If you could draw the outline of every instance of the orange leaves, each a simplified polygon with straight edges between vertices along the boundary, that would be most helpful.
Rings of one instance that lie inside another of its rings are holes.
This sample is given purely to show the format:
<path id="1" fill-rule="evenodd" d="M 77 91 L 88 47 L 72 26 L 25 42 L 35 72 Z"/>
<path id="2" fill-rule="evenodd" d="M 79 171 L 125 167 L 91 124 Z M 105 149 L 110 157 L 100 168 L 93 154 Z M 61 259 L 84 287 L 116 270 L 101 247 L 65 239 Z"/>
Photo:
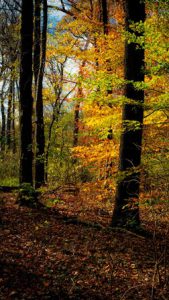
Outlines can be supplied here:
<path id="1" fill-rule="evenodd" d="M 117 71 L 121 64 L 122 64 L 124 53 L 124 45 L 122 33 L 116 30 L 112 30 L 109 35 L 106 36 L 102 34 L 103 35 L 97 35 L 96 33 L 96 49 L 95 54 L 97 57 L 98 62 L 99 66 L 103 68 L 105 72 L 107 70 L 108 70 L 109 65 L 111 65 L 111 72 Z"/>
<path id="2" fill-rule="evenodd" d="M 109 159 L 113 159 L 117 154 L 116 150 L 117 151 L 116 147 L 113 142 L 107 140 L 100 142 L 91 144 L 84 146 L 79 146 L 72 149 L 74 156 L 85 161 L 81 163 L 84 165 L 86 165 L 96 163 L 96 165 L 101 164 L 99 163 L 105 162 Z"/>

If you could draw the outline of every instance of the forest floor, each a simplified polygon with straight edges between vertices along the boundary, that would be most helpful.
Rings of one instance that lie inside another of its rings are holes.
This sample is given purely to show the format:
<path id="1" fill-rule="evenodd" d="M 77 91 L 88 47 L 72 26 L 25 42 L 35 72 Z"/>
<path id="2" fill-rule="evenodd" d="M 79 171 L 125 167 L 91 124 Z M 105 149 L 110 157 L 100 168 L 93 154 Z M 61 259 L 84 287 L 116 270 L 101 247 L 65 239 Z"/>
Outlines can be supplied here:
<path id="1" fill-rule="evenodd" d="M 84 192 L 78 195 L 64 194 L 59 198 L 54 192 L 44 194 L 43 199 L 55 203 L 55 207 L 43 209 L 32 209 L 15 205 L 16 193 L 4 193 L 0 192 L 0 213 L 2 221 L 0 228 L 0 300 L 41 299 L 55 299 L 118 300 L 169 300 L 169 237 L 168 233 L 169 221 L 167 214 L 169 210 L 167 204 L 144 207 L 141 211 L 142 222 L 146 230 L 153 233 L 152 237 L 143 237 L 125 230 L 113 229 L 109 227 L 112 212 L 111 203 L 94 204 L 94 199 L 88 204 Z"/>

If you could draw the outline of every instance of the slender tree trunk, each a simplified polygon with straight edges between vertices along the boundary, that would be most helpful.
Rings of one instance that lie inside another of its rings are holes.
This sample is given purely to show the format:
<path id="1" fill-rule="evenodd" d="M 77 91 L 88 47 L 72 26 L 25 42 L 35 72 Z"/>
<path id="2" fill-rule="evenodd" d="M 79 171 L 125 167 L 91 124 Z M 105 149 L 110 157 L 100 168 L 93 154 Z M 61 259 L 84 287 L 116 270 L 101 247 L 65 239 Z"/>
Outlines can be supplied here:
<path id="1" fill-rule="evenodd" d="M 74 123 L 73 140 L 73 147 L 76 147 L 78 145 L 79 133 L 79 126 L 80 110 L 80 101 L 83 96 L 83 92 L 81 82 L 79 82 L 79 88 L 78 86 L 77 96 L 79 99 L 75 104 L 74 119 Z M 83 76 L 83 68 L 84 68 L 86 64 L 86 60 L 84 60 L 81 65 L 80 68 L 79 75 L 82 76 Z M 86 41 L 85 50 L 87 49 L 89 44 L 89 40 Z"/>
<path id="2" fill-rule="evenodd" d="M 1 136 L 1 150 L 3 151 L 5 150 L 6 138 L 5 132 L 6 124 L 5 108 L 4 105 L 4 89 L 6 82 L 5 84 L 5 79 L 4 82 L 3 81 L 1 92 L 2 90 L 1 95 L 1 111 L 2 121 Z"/>
<path id="3" fill-rule="evenodd" d="M 36 130 L 37 126 L 36 122 L 37 118 L 36 113 L 37 98 L 38 94 L 38 85 L 40 68 L 41 60 L 41 0 L 35 0 L 34 15 L 34 58 L 33 65 L 34 63 L 33 69 L 34 73 L 35 93 L 34 92 L 35 102 L 35 106 L 33 110 L 33 121 L 34 119 L 33 126 L 33 130 L 32 134 L 33 138 L 34 153 L 33 162 L 33 175 L 34 181 L 35 181 L 36 163 L 36 153 L 37 149 L 36 140 Z M 36 186 L 36 182 L 35 182 L 35 186 Z"/>
<path id="4" fill-rule="evenodd" d="M 40 67 L 40 62 L 41 46 L 40 48 L 41 42 L 41 30 L 40 25 L 41 19 L 40 14 L 41 16 L 41 8 L 40 6 L 41 0 L 35 0 L 35 13 L 34 30 L 34 71 L 35 89 L 35 94 L 37 98 L 37 90 L 38 78 Z"/>
<path id="5" fill-rule="evenodd" d="M 20 79 L 20 140 L 21 138 L 20 147 L 21 147 L 20 154 L 20 184 L 27 183 L 33 185 L 32 170 L 32 162 L 33 158 L 32 149 L 32 112 L 33 108 L 32 87 L 32 58 L 33 36 L 33 0 L 22 0 L 21 30 L 21 56 Z"/>
<path id="6" fill-rule="evenodd" d="M 13 83 L 11 78 L 9 86 L 8 102 L 7 118 L 7 126 L 6 130 L 7 144 L 7 148 L 10 149 L 11 147 L 11 131 L 12 115 L 12 104 L 13 88 Z"/>
<path id="7" fill-rule="evenodd" d="M 52 119 L 49 127 L 48 139 L 46 148 L 45 159 L 45 180 L 47 183 L 48 179 L 48 168 L 49 156 L 49 152 L 51 144 L 51 140 L 52 132 L 53 125 L 55 121 L 55 115 L 53 111 Z"/>
<path id="8" fill-rule="evenodd" d="M 5 110 L 4 105 L 4 99 L 1 99 L 1 107 L 2 121 L 1 136 L 1 148 L 3 152 L 5 150 L 6 138 L 5 132 L 6 122 Z"/>
<path id="9" fill-rule="evenodd" d="M 119 170 L 122 177 L 119 181 L 116 192 L 114 212 L 113 211 L 112 224 L 114 226 L 124 226 L 136 228 L 140 224 L 139 209 L 138 201 L 139 197 L 140 174 L 139 169 L 141 159 L 142 137 L 144 91 L 136 89 L 134 85 L 135 82 L 140 83 L 144 81 L 144 49 L 136 43 L 128 43 L 126 40 L 125 55 L 125 75 L 126 83 L 125 96 L 130 99 L 130 103 L 125 104 L 123 111 L 123 126 L 120 147 L 120 157 Z M 145 18 L 145 6 L 144 1 L 136 0 L 134 1 L 130 0 L 126 0 L 126 30 L 139 36 L 144 35 L 144 33 L 135 32 L 134 33 L 130 27 L 130 22 L 144 22 Z"/>
<path id="10" fill-rule="evenodd" d="M 42 36 L 41 57 L 41 62 L 38 77 L 37 95 L 36 104 L 36 151 L 35 172 L 35 185 L 36 187 L 40 187 L 45 181 L 45 159 L 44 155 L 45 143 L 44 128 L 43 107 L 43 97 L 42 93 L 43 83 L 43 79 L 45 66 L 46 56 L 46 52 L 47 30 L 47 0 L 43 0 L 43 23 Z"/>
<path id="11" fill-rule="evenodd" d="M 78 144 L 79 128 L 79 116 L 80 110 L 79 112 L 80 108 L 80 103 L 77 99 L 77 102 L 75 104 L 74 119 L 74 124 L 73 139 L 73 147 L 76 147 Z M 78 91 L 78 96 L 80 97 L 81 92 L 81 88 L 79 88 Z"/>
<path id="12" fill-rule="evenodd" d="M 48 170 L 49 156 L 49 152 L 51 144 L 52 131 L 54 123 L 56 122 L 54 121 L 58 121 L 59 114 L 60 110 L 60 107 L 56 105 L 59 103 L 57 103 L 58 101 L 56 100 L 54 105 L 53 110 L 52 118 L 49 128 L 47 144 L 46 148 L 45 159 L 45 180 L 47 183 L 48 179 Z"/>
<path id="13" fill-rule="evenodd" d="M 105 1 L 103 0 L 98 0 L 99 14 L 99 15 L 98 19 L 101 23 L 103 18 L 102 13 L 102 1 Z M 104 0 L 106 1 L 108 0 Z"/>
<path id="14" fill-rule="evenodd" d="M 102 18 L 101 18 L 103 23 L 103 27 L 104 33 L 106 36 L 108 33 L 108 13 L 107 4 L 107 0 L 101 0 L 102 12 Z"/>
<path id="15" fill-rule="evenodd" d="M 108 22 L 108 13 L 107 0 L 101 0 L 102 12 L 103 31 L 103 32 L 106 37 L 109 33 Z M 107 178 L 111 176 L 111 171 L 113 164 L 111 160 L 107 159 L 106 166 L 106 172 L 105 177 Z M 109 127 L 107 137 L 108 140 L 112 140 L 113 138 L 113 131 L 110 125 L 110 129 Z M 107 68 L 107 72 L 110 72 L 111 70 L 110 64 L 110 60 L 107 60 L 106 62 Z M 112 89 L 107 90 L 107 92 L 108 95 L 112 95 Z M 111 108 L 111 104 L 108 103 L 108 104 Z"/>
<path id="16" fill-rule="evenodd" d="M 16 151 L 16 143 L 15 128 L 15 83 L 13 80 L 12 95 L 13 93 L 12 100 L 12 122 L 11 126 L 12 134 L 12 150 L 14 154 Z"/>
<path id="17" fill-rule="evenodd" d="M 49 126 L 49 130 L 48 133 L 46 149 L 45 156 L 45 180 L 47 183 L 48 179 L 48 170 L 49 156 L 49 152 L 51 144 L 52 131 L 54 123 L 57 121 L 58 122 L 60 110 L 62 105 L 62 102 L 60 102 L 60 98 L 62 93 L 63 84 L 64 68 L 64 64 L 61 64 L 60 71 L 60 77 L 61 87 L 59 87 L 55 89 L 55 93 L 56 97 L 54 105 L 52 106 L 53 110 L 52 116 L 51 118 L 51 122 Z"/>

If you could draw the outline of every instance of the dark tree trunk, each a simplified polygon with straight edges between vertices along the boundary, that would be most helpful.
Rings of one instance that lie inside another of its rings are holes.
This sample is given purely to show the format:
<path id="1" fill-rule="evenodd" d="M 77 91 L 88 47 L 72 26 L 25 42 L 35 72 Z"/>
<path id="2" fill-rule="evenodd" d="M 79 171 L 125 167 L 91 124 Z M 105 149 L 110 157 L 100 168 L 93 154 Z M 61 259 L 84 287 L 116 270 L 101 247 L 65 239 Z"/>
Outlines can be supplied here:
<path id="1" fill-rule="evenodd" d="M 134 82 L 140 83 L 144 81 L 144 49 L 136 43 L 126 43 L 125 52 L 125 75 L 126 83 L 125 96 L 132 101 L 129 103 L 124 105 L 123 112 L 123 126 L 120 147 L 120 157 L 119 170 L 122 177 L 119 181 L 116 192 L 114 212 L 113 211 L 112 224 L 114 226 L 124 226 L 136 228 L 140 224 L 139 209 L 138 201 L 139 197 L 140 174 L 139 169 L 141 159 L 142 139 L 143 113 L 144 91 L 134 88 Z M 126 0 L 126 30 L 132 33 L 130 26 L 130 22 L 144 22 L 145 18 L 145 6 L 144 1 L 136 0 L 134 1 L 130 0 Z M 143 33 L 133 32 L 138 36 L 145 34 Z"/>
<path id="2" fill-rule="evenodd" d="M 80 105 L 79 100 L 75 105 L 74 120 L 74 125 L 73 140 L 73 147 L 76 147 L 78 144 L 79 126 L 79 115 Z M 79 95 L 79 92 L 78 93 Z"/>
<path id="3" fill-rule="evenodd" d="M 4 95 L 5 79 L 4 82 L 3 81 L 1 92 L 2 90 L 1 97 L 1 111 L 2 121 L 1 136 L 1 150 L 3 151 L 5 150 L 6 138 L 5 132 L 6 124 L 5 108 L 4 105 Z"/>
<path id="4" fill-rule="evenodd" d="M 13 88 L 13 83 L 11 78 L 9 86 L 8 102 L 7 118 L 7 126 L 6 130 L 7 144 L 7 148 L 10 149 L 11 147 L 11 130 L 12 118 L 11 120 L 12 114 L 12 104 Z"/>
<path id="5" fill-rule="evenodd" d="M 4 103 L 4 99 L 1 99 L 1 107 L 2 121 L 1 136 L 1 148 L 3 152 L 5 150 L 5 146 L 6 142 L 5 143 L 6 137 L 5 133 L 6 121 L 5 112 Z"/>
<path id="6" fill-rule="evenodd" d="M 106 36 L 108 33 L 108 13 L 107 4 L 107 0 L 103 0 L 101 1 L 102 9 L 102 18 L 101 18 L 103 23 L 103 27 L 104 33 Z"/>
<path id="7" fill-rule="evenodd" d="M 40 60 L 41 46 L 40 48 L 41 42 L 41 31 L 40 26 L 41 16 L 40 18 L 41 12 L 41 8 L 40 6 L 41 0 L 35 0 L 35 13 L 34 30 L 34 71 L 35 89 L 35 93 L 37 97 L 37 88 L 38 78 L 40 67 Z"/>
<path id="8" fill-rule="evenodd" d="M 16 143 L 15 128 L 15 83 L 13 80 L 12 95 L 13 93 L 12 100 L 12 122 L 11 126 L 12 132 L 12 150 L 14 154 L 16 151 Z"/>
<path id="9" fill-rule="evenodd" d="M 38 78 L 37 94 L 36 105 L 36 151 L 35 172 L 35 185 L 36 187 L 40 187 L 45 181 L 45 159 L 44 155 L 45 143 L 44 128 L 43 107 L 43 97 L 42 93 L 43 83 L 43 79 L 45 66 L 46 56 L 46 52 L 47 30 L 47 0 L 43 0 L 43 24 L 42 35 L 41 56 L 41 61 Z"/>
<path id="10" fill-rule="evenodd" d="M 38 87 L 39 78 L 41 54 L 41 0 L 35 0 L 34 15 L 34 63 L 33 69 L 34 73 L 35 91 L 34 95 L 35 99 L 35 105 L 37 105 Z M 36 130 L 37 126 L 35 121 L 33 128 L 33 131 L 32 136 L 33 134 L 34 152 L 34 164 L 33 166 L 34 178 L 35 180 L 36 164 L 36 146 L 37 148 L 36 141 Z M 33 119 L 36 119 L 37 121 L 36 111 L 33 114 Z M 36 183 L 35 181 L 35 185 L 36 187 Z"/>
<path id="11" fill-rule="evenodd" d="M 21 28 L 21 56 L 20 79 L 20 137 L 21 141 L 20 148 L 21 146 L 20 155 L 20 184 L 26 183 L 33 184 L 32 171 L 32 162 L 33 158 L 32 151 L 32 112 L 33 108 L 32 87 L 32 58 L 33 36 L 33 0 L 22 0 L 22 5 Z"/>

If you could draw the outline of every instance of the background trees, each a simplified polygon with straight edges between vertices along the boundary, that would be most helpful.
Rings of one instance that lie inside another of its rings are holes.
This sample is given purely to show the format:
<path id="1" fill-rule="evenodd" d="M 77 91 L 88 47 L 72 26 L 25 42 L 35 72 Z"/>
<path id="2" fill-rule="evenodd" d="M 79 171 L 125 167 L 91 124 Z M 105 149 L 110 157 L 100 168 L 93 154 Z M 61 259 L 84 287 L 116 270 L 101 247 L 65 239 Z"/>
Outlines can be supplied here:
<path id="1" fill-rule="evenodd" d="M 19 29 L 18 26 L 19 23 L 18 18 L 18 10 L 10 10 L 6 3 L 2 2 L 1 7 L 1 32 L 0 36 L 1 44 L 0 48 L 1 66 L 0 76 L 1 80 L 1 125 L 2 123 L 1 132 L 1 147 L 3 151 L 8 150 L 12 150 L 14 153 L 16 149 L 15 123 L 17 117 L 15 113 L 16 99 L 16 92 L 18 80 L 18 40 Z"/>

